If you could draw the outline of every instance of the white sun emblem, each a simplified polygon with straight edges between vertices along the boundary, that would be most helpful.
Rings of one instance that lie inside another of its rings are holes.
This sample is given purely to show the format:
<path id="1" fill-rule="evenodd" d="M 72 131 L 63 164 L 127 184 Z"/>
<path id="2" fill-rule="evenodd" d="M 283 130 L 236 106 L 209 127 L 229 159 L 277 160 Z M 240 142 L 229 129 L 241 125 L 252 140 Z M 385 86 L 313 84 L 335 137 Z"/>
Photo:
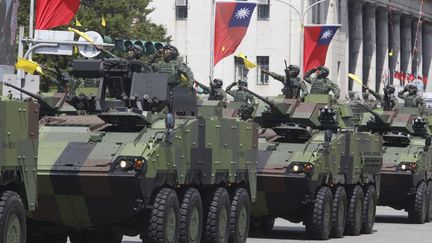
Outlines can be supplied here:
<path id="1" fill-rule="evenodd" d="M 323 40 L 327 39 L 332 37 L 333 33 L 331 30 L 328 30 L 324 32 L 321 38 Z"/>
<path id="2" fill-rule="evenodd" d="M 245 19 L 250 15 L 250 11 L 249 8 L 242 8 L 240 9 L 236 12 L 235 17 L 237 19 Z"/>

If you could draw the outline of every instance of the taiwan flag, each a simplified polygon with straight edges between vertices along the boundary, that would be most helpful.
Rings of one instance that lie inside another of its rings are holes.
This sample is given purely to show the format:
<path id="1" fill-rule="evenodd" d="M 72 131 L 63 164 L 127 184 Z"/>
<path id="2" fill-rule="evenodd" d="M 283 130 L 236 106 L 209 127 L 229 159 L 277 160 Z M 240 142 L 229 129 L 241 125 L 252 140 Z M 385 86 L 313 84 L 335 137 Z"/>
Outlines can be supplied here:
<path id="1" fill-rule="evenodd" d="M 304 73 L 312 69 L 325 64 L 326 57 L 328 48 L 331 41 L 334 36 L 340 25 L 315 25 L 313 26 L 305 26 L 304 31 L 304 58 L 303 62 L 304 66 Z"/>
<path id="2" fill-rule="evenodd" d="M 68 25 L 75 15 L 78 10 L 80 6 L 80 0 L 36 0 L 36 30 L 45 30 L 54 28 L 58 26 Z"/>
<path id="3" fill-rule="evenodd" d="M 222 59 L 235 52 L 235 51 L 240 44 L 245 35 L 250 22 L 251 17 L 256 6 L 256 2 L 250 2 L 242 1 L 234 2 L 220 1 L 216 2 L 215 19 L 214 49 L 214 66 Z"/>

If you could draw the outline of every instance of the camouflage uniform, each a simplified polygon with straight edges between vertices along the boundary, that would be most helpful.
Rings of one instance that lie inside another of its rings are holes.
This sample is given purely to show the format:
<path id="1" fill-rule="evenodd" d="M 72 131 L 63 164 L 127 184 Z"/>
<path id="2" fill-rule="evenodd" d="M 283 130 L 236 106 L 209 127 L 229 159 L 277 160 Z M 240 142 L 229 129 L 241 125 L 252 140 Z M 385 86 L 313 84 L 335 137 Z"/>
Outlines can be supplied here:
<path id="1" fill-rule="evenodd" d="M 234 101 L 236 101 L 248 103 L 254 103 L 254 97 L 250 94 L 242 89 L 241 87 L 247 87 L 247 83 L 245 81 L 241 81 L 240 79 L 240 81 L 230 84 L 226 89 L 226 93 L 234 97 Z M 232 88 L 238 84 L 238 89 L 234 91 L 231 91 Z"/>
<path id="2" fill-rule="evenodd" d="M 286 71 L 290 75 L 280 75 L 276 73 L 265 70 L 262 71 L 267 74 L 276 80 L 281 81 L 284 86 L 282 90 L 282 92 L 285 97 L 286 98 L 297 99 L 301 97 L 300 93 L 300 89 L 303 93 L 302 97 L 303 96 L 306 96 L 308 93 L 307 85 L 306 84 L 302 79 L 298 77 L 299 71 L 298 67 L 293 65 L 290 65 Z"/>
<path id="3" fill-rule="evenodd" d="M 409 85 L 409 86 L 404 88 L 403 90 L 398 93 L 398 97 L 404 100 L 405 102 L 404 106 L 407 107 L 418 107 L 424 109 L 426 106 L 424 101 L 423 98 L 418 95 L 417 94 L 417 87 L 413 85 Z M 409 93 L 407 94 L 403 94 L 407 92 Z"/>
<path id="4" fill-rule="evenodd" d="M 162 55 L 164 55 L 163 60 L 159 60 L 158 62 L 151 64 L 152 70 L 155 72 L 164 73 L 168 73 L 170 76 L 170 80 L 169 82 L 175 86 L 180 84 L 183 86 L 187 86 L 192 87 L 194 83 L 194 77 L 193 73 L 189 67 L 178 57 L 178 52 L 175 47 L 168 44 L 162 50 Z M 168 55 L 163 54 L 164 50 L 168 50 L 172 53 L 166 54 Z"/>
<path id="5" fill-rule="evenodd" d="M 328 94 L 331 90 L 334 94 L 334 98 L 335 100 L 339 99 L 340 95 L 340 90 L 337 84 L 336 84 L 329 79 L 327 77 L 329 73 L 329 70 L 325 67 L 321 66 L 316 69 L 313 69 L 309 71 L 305 74 L 304 79 L 307 82 L 311 84 L 311 87 L 310 94 Z M 317 71 L 317 77 L 315 78 L 311 78 L 310 76 Z"/>
<path id="6" fill-rule="evenodd" d="M 225 105 L 227 101 L 227 96 L 225 91 L 224 91 L 222 87 L 223 83 L 224 82 L 220 79 L 214 79 L 213 82 L 210 83 L 210 87 L 197 82 L 195 83 L 204 91 L 201 93 L 208 94 L 209 94 L 208 100 L 222 100 Z"/>
<path id="7" fill-rule="evenodd" d="M 373 95 L 376 99 L 376 101 L 374 101 L 375 105 L 372 107 L 376 107 L 376 104 L 380 103 L 381 103 L 381 107 L 386 111 L 390 111 L 396 109 L 398 109 L 399 105 L 399 103 L 395 95 L 394 96 L 395 89 L 392 85 L 388 85 L 384 87 L 384 95 L 379 94 L 372 90 L 368 90 L 367 94 L 369 97 L 369 94 Z"/>

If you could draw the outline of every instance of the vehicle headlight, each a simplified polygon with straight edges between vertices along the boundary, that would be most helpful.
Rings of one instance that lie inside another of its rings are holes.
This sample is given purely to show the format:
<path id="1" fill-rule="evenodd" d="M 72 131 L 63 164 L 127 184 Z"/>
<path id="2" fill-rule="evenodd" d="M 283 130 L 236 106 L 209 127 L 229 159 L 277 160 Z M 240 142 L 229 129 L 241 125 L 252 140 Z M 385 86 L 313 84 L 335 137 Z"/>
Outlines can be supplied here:
<path id="1" fill-rule="evenodd" d="M 289 167 L 289 172 L 292 173 L 299 174 L 303 173 L 310 174 L 313 172 L 314 165 L 312 163 L 306 162 L 308 163 L 297 162 L 293 162 Z"/>
<path id="2" fill-rule="evenodd" d="M 413 162 L 402 162 L 397 166 L 398 170 L 403 171 L 412 171 L 414 172 L 418 167 L 417 163 Z"/>
<path id="3" fill-rule="evenodd" d="M 131 170 L 140 171 L 145 170 L 146 166 L 146 162 L 144 158 L 140 157 L 130 156 L 125 157 L 123 156 L 118 158 L 117 158 L 112 165 L 112 169 L 115 170 L 129 171 Z"/>

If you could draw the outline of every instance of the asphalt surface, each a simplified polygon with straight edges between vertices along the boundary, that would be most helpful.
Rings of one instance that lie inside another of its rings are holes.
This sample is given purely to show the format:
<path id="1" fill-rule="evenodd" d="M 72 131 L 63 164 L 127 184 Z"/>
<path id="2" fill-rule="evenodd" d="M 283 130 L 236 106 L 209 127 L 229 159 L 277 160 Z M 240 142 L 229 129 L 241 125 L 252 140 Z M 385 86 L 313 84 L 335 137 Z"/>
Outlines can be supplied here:
<path id="1" fill-rule="evenodd" d="M 362 243 L 366 242 L 371 243 L 428 243 L 432 242 L 432 223 L 428 223 L 420 225 L 416 224 L 409 224 L 406 212 L 394 210 L 388 207 L 377 207 L 377 216 L 373 234 L 352 237 L 354 236 L 348 236 L 338 239 L 331 239 L 326 242 L 337 242 Z M 302 224 L 294 224 L 282 219 L 277 219 L 274 229 L 270 232 L 254 234 L 248 240 L 248 242 L 257 243 L 263 242 L 267 243 L 278 242 L 321 242 L 319 241 L 309 241 Z M 139 237 L 123 237 L 123 243 L 141 243 Z"/>

